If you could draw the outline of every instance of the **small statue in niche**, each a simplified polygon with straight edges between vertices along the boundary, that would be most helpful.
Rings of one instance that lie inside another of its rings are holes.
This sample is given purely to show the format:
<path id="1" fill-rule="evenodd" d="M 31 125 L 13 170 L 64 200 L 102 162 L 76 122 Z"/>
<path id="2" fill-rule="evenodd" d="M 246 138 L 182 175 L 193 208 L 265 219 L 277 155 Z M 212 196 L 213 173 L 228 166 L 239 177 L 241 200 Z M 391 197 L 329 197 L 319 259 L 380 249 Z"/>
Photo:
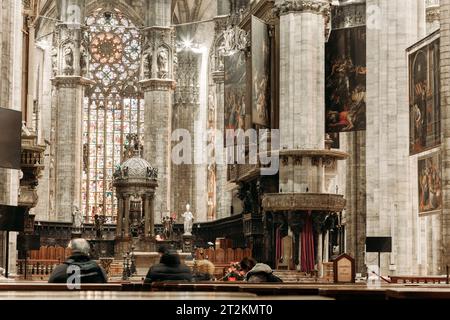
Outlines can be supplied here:
<path id="1" fill-rule="evenodd" d="M 67 46 L 64 51 L 65 60 L 65 64 L 67 68 L 73 68 L 73 51 L 70 46 Z"/>
<path id="2" fill-rule="evenodd" d="M 148 79 L 152 77 L 152 73 L 153 55 L 152 50 L 151 48 L 147 48 L 144 52 L 143 59 L 143 76 Z"/>
<path id="3" fill-rule="evenodd" d="M 56 48 L 54 47 L 52 47 L 51 54 L 52 72 L 54 77 L 57 74 L 58 70 L 58 53 Z"/>
<path id="4" fill-rule="evenodd" d="M 168 74 L 169 64 L 168 50 L 164 47 L 160 47 L 158 51 L 157 60 L 158 74 L 158 78 L 163 79 L 167 78 Z"/>
<path id="5" fill-rule="evenodd" d="M 83 48 L 85 47 L 81 47 L 80 56 L 80 68 L 81 76 L 85 76 L 87 74 L 88 64 L 88 55 L 86 49 Z"/>

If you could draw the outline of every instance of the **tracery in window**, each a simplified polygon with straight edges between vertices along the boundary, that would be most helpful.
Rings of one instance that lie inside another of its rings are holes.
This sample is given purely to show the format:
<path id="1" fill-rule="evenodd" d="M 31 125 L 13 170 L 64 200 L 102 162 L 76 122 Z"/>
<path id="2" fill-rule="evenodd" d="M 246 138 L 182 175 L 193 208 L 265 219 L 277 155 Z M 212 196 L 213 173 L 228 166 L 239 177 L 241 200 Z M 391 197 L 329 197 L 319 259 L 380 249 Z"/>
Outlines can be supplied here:
<path id="1" fill-rule="evenodd" d="M 100 9 L 87 18 L 87 27 L 86 36 L 89 40 L 90 61 L 89 66 L 90 78 L 95 82 L 86 92 L 84 107 L 83 136 L 84 168 L 82 190 L 83 211 L 86 221 L 93 221 L 94 215 L 105 216 L 107 222 L 115 222 L 116 208 L 115 194 L 112 184 L 114 168 L 124 160 L 124 154 L 127 134 L 137 134 L 143 142 L 144 100 L 138 88 L 141 43 L 140 33 L 137 28 L 118 10 L 106 13 Z"/>

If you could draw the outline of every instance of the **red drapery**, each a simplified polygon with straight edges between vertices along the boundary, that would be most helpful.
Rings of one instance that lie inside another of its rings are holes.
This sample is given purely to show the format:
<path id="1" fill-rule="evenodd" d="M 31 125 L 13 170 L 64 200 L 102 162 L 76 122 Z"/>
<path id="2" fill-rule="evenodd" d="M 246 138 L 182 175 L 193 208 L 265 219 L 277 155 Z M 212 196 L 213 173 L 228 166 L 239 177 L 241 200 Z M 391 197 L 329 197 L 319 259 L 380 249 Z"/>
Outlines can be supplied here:
<path id="1" fill-rule="evenodd" d="M 315 266 L 314 245 L 314 237 L 311 212 L 309 212 L 302 232 L 301 233 L 301 271 L 305 272 L 309 272 L 313 271 Z"/>

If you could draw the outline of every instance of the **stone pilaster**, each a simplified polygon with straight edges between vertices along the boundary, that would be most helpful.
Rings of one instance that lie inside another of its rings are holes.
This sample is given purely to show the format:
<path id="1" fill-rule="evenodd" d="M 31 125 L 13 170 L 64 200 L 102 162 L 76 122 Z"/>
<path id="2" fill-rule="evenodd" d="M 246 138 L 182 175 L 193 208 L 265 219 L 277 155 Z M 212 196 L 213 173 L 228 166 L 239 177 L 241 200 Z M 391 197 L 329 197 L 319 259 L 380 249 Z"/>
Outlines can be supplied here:
<path id="1" fill-rule="evenodd" d="M 367 54 L 367 130 L 366 134 L 367 212 L 367 236 L 392 236 L 393 254 L 382 254 L 381 274 L 414 274 L 417 263 L 415 255 L 419 251 L 416 247 L 417 211 L 413 210 L 413 202 L 418 200 L 412 197 L 411 188 L 417 188 L 417 173 L 411 170 L 409 155 L 409 122 L 407 64 L 405 50 L 425 35 L 424 1 L 411 1 L 407 5 L 399 1 L 367 0 L 368 13 L 367 20 Z M 377 254 L 366 254 L 366 265 L 377 265 Z"/>
<path id="2" fill-rule="evenodd" d="M 68 7 L 58 7 L 61 23 L 57 24 L 54 35 L 53 45 L 57 53 L 55 64 L 56 75 L 53 79 L 53 83 L 56 89 L 56 101 L 57 107 L 56 120 L 55 191 L 55 204 L 56 216 L 59 221 L 71 221 L 71 214 L 74 206 L 81 208 L 82 149 L 82 117 L 84 97 L 84 88 L 91 83 L 84 75 L 81 67 L 84 59 L 82 55 L 82 33 L 81 24 L 84 20 L 84 13 L 85 1 L 81 0 L 69 2 L 61 2 Z"/>
<path id="3" fill-rule="evenodd" d="M 216 140 L 223 139 L 225 129 L 224 122 L 224 114 L 225 110 L 224 101 L 225 79 L 223 49 L 224 42 L 223 33 L 227 26 L 227 18 L 221 16 L 230 12 L 230 7 L 225 4 L 218 4 L 218 15 L 220 16 L 215 18 L 215 31 L 213 71 L 211 75 L 215 89 L 215 118 Z M 220 219 L 225 218 L 231 215 L 232 197 L 232 193 L 231 189 L 228 185 L 226 147 L 216 143 L 216 147 L 222 147 L 222 150 L 215 151 L 216 161 L 216 218 Z"/>
<path id="4" fill-rule="evenodd" d="M 440 0 L 440 8 L 441 12 L 440 21 L 440 55 L 441 77 L 441 110 L 442 116 L 441 125 L 443 133 L 442 155 L 443 177 L 443 201 L 442 228 L 442 245 L 443 256 L 441 264 L 444 271 L 446 266 L 450 265 L 450 248 L 448 245 L 450 242 L 450 106 L 450 85 L 449 81 L 450 77 L 450 0 Z"/>
<path id="5" fill-rule="evenodd" d="M 148 17 L 146 23 L 150 26 L 143 30 L 144 41 L 142 59 L 141 87 L 144 93 L 145 105 L 145 119 L 144 158 L 151 163 L 158 171 L 158 188 L 155 193 L 155 201 L 154 201 L 156 221 L 160 220 L 162 215 L 167 215 L 173 210 L 171 203 L 171 154 L 172 114 L 172 96 L 175 85 L 173 70 L 174 62 L 174 50 L 175 44 L 174 29 L 170 26 L 171 20 L 166 11 L 171 9 L 171 1 L 159 0 L 147 2 L 155 14 Z"/>

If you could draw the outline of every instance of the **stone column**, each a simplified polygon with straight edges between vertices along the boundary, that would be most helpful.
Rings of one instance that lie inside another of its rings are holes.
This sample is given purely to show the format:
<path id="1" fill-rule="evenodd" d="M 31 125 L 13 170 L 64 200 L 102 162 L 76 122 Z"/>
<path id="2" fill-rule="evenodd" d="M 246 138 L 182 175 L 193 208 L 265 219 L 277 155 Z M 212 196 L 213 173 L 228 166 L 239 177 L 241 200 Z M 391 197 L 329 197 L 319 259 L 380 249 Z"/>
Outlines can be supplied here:
<path id="1" fill-rule="evenodd" d="M 148 237 L 153 237 L 155 234 L 154 227 L 155 223 L 155 219 L 154 200 L 154 194 L 151 194 L 149 197 L 149 205 L 148 209 L 149 215 L 149 228 L 147 232 L 147 234 L 150 236 Z"/>
<path id="2" fill-rule="evenodd" d="M 323 234 L 320 232 L 318 235 L 317 252 L 317 256 L 316 258 L 318 266 L 319 277 L 323 277 L 323 262 Z"/>
<path id="3" fill-rule="evenodd" d="M 55 207 L 58 221 L 71 221 L 71 213 L 74 204 L 81 209 L 82 148 L 82 117 L 85 86 L 92 82 L 83 77 L 80 69 L 80 52 L 82 36 L 82 31 L 80 23 L 84 21 L 84 0 L 62 2 L 67 7 L 61 7 L 59 12 L 62 23 L 57 24 L 54 35 L 54 46 L 57 50 L 57 73 L 53 80 L 56 90 L 57 109 L 56 122 L 56 162 L 55 166 L 56 184 Z"/>
<path id="4" fill-rule="evenodd" d="M 145 159 L 151 163 L 158 171 L 158 188 L 155 193 L 155 207 L 158 219 L 171 211 L 171 149 L 172 119 L 172 94 L 175 87 L 175 83 L 173 74 L 174 52 L 175 43 L 174 30 L 171 26 L 171 0 L 147 0 L 148 15 L 145 22 L 148 27 L 143 29 L 144 44 L 143 46 L 141 82 L 141 86 L 144 93 L 145 105 L 145 140 L 144 151 Z"/>
<path id="5" fill-rule="evenodd" d="M 409 1 L 407 5 L 400 1 L 367 0 L 367 104 L 366 158 L 367 228 L 367 236 L 392 236 L 392 254 L 381 254 L 381 274 L 415 274 L 417 248 L 416 243 L 416 231 L 417 211 L 412 209 L 413 203 L 417 203 L 417 198 L 412 197 L 411 188 L 417 188 L 417 171 L 410 170 L 409 143 L 408 68 L 405 50 L 425 35 L 424 0 Z M 366 253 L 366 264 L 377 265 L 377 254 Z"/>
<path id="6" fill-rule="evenodd" d="M 22 12 L 24 7 L 22 1 L 2 1 L 0 8 L 0 107 L 21 111 L 23 86 L 22 80 L 23 28 L 23 19 Z M 18 170 L 4 169 L 0 168 L 0 204 L 15 206 L 18 204 L 19 176 Z M 10 275 L 16 273 L 16 261 L 17 257 L 16 242 L 17 233 L 10 232 L 9 242 L 6 241 L 6 232 L 0 231 L 0 266 L 4 267 L 8 262 Z M 7 245 L 9 246 L 10 258 L 6 263 L 4 254 Z"/>
<path id="7" fill-rule="evenodd" d="M 227 180 L 226 148 L 222 148 L 222 151 L 216 154 L 222 158 L 217 160 L 218 162 L 216 166 L 216 202 L 217 218 L 219 219 L 227 217 L 231 215 L 230 209 L 231 207 L 231 196 L 230 192 L 226 190 Z M 224 79 L 224 70 L 220 70 L 213 73 L 213 78 L 216 89 L 216 131 L 222 137 L 216 137 L 222 140 L 224 129 Z"/>
<path id="8" fill-rule="evenodd" d="M 119 194 L 117 195 L 118 199 L 118 211 L 116 229 L 116 238 L 121 238 L 123 234 L 123 226 L 124 206 L 124 201 L 123 197 Z"/>
<path id="9" fill-rule="evenodd" d="M 276 5 L 276 11 L 280 18 L 280 149 L 284 151 L 313 150 L 323 150 L 325 146 L 325 120 L 324 107 L 325 103 L 324 88 L 325 40 L 325 16 L 329 14 L 329 1 L 315 0 L 290 0 L 288 1 L 278 1 Z M 316 164 L 310 156 L 302 160 L 294 161 L 288 161 L 280 166 L 280 193 L 294 192 L 299 193 L 324 193 L 324 173 L 323 166 Z"/>
<path id="10" fill-rule="evenodd" d="M 142 198 L 142 202 L 143 206 L 142 207 L 144 211 L 144 236 L 147 237 L 148 237 L 150 226 L 150 215 L 149 204 L 150 202 L 149 195 L 143 195 Z"/>
<path id="11" fill-rule="evenodd" d="M 442 225 L 442 253 L 443 254 L 441 270 L 445 271 L 445 267 L 450 265 L 450 248 L 448 245 L 450 242 L 450 106 L 450 84 L 448 79 L 450 79 L 450 0 L 440 0 L 440 7 L 441 12 L 440 21 L 440 55 L 441 77 L 441 104 L 442 120 L 441 124 L 443 133 L 442 149 L 443 183 L 443 202 Z"/>
<path id="12" fill-rule="evenodd" d="M 124 238 L 128 238 L 130 235 L 130 196 L 131 195 L 128 194 L 124 195 L 124 211 L 123 209 L 124 215 Z"/>

